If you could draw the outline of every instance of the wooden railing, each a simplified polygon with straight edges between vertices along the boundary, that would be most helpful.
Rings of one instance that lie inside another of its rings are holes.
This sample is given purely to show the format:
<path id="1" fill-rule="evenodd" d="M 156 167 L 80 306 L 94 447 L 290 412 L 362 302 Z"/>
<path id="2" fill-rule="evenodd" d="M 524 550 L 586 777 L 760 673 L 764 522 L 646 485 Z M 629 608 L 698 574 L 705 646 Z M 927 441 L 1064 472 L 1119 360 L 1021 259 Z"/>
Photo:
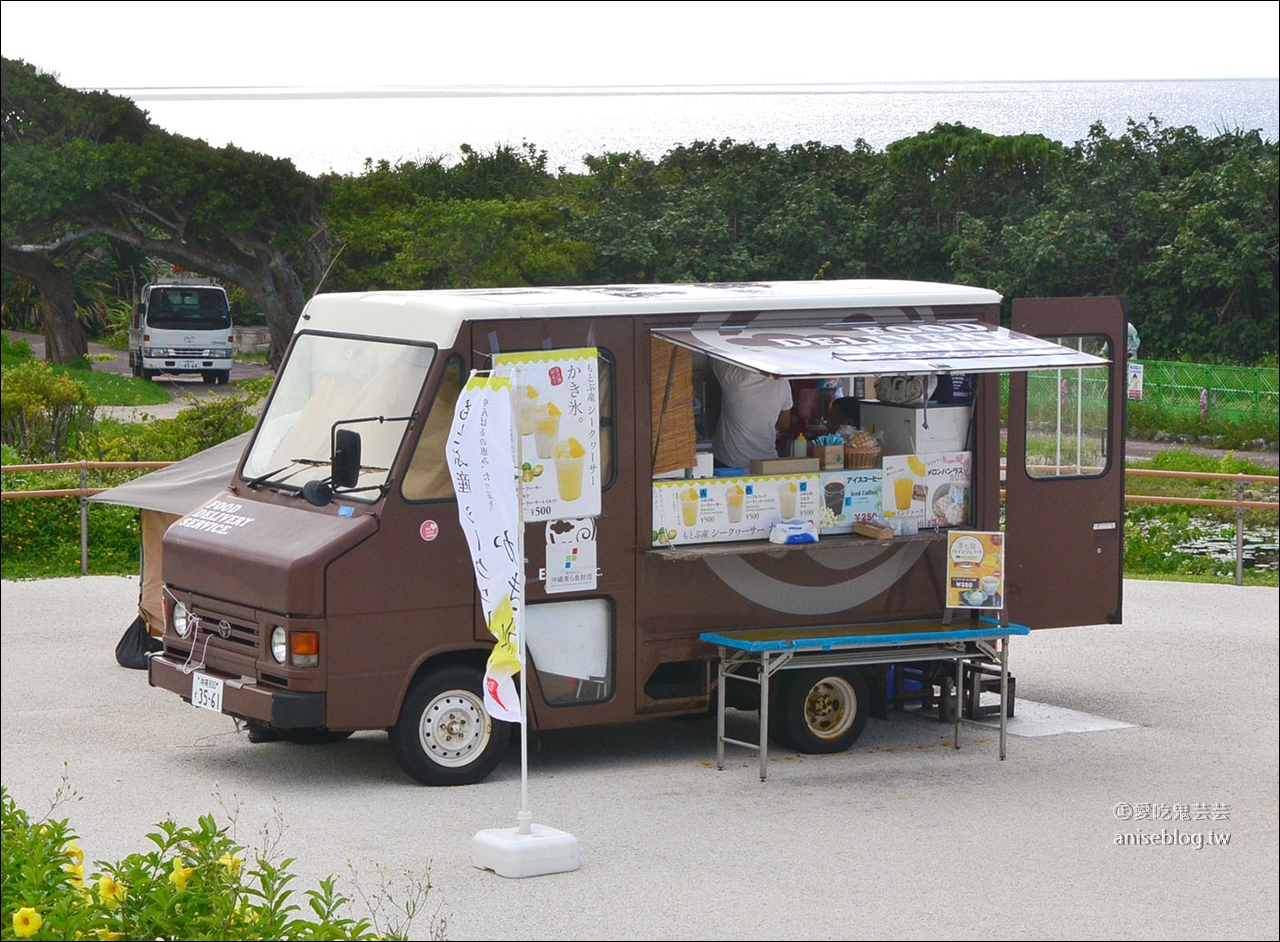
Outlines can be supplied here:
<path id="1" fill-rule="evenodd" d="M 80 508 L 80 554 L 82 575 L 88 575 L 88 498 L 109 488 L 88 488 L 88 471 L 93 470 L 124 469 L 156 469 L 166 467 L 173 463 L 168 461 L 152 462 L 104 462 L 79 461 L 47 464 L 11 465 L 0 467 L 0 473 L 32 472 L 62 470 L 79 470 L 80 488 L 15 491 L 0 491 L 0 499 L 18 499 L 74 496 L 79 498 Z"/>

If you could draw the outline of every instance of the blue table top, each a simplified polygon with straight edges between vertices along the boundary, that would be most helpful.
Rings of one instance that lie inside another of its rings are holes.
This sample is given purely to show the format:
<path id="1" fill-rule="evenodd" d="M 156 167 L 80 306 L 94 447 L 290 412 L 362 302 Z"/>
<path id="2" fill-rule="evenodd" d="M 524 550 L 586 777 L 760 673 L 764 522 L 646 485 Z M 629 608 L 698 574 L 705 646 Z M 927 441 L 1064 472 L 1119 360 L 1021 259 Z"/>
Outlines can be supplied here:
<path id="1" fill-rule="evenodd" d="M 1029 627 L 1016 624 L 1000 625 L 996 620 L 984 618 L 976 624 L 968 621 L 950 626 L 936 620 L 892 622 L 865 625 L 804 628 L 749 629 L 729 632 L 702 632 L 699 637 L 704 642 L 750 652 L 825 650 L 886 645 L 905 645 L 1001 638 L 1029 635 Z"/>

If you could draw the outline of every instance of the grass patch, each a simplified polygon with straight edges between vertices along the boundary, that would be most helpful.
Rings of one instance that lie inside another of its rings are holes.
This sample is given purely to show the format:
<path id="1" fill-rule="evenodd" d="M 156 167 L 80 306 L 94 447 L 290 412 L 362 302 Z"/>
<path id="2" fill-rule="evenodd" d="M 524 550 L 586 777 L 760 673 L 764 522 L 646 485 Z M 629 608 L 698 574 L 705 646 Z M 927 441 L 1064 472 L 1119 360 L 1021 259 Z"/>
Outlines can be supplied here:
<path id="1" fill-rule="evenodd" d="M 139 379 L 127 374 L 117 374 L 92 369 L 89 362 L 72 366 L 49 364 L 55 373 L 75 380 L 84 386 L 88 394 L 97 405 L 124 406 L 158 405 L 170 402 L 172 398 L 164 389 L 153 383 Z M 6 332 L 0 341 L 0 366 L 6 369 L 19 366 L 34 359 L 30 346 L 24 341 L 12 340 Z M 91 359 L 98 361 L 112 358 L 106 355 L 97 355 Z"/>
<path id="2" fill-rule="evenodd" d="M 85 385 L 97 405 L 126 406 L 158 405 L 169 402 L 173 399 L 168 392 L 155 384 L 131 376 L 91 370 L 77 369 L 55 366 L 55 371 L 66 373 Z"/>

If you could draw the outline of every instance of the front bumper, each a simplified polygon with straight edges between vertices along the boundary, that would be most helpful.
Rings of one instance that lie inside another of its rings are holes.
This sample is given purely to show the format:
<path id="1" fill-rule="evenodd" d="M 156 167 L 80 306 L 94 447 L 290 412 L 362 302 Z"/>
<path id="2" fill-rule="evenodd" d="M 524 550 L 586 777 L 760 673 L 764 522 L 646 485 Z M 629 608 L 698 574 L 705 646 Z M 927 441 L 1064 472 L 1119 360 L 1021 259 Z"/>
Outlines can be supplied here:
<path id="1" fill-rule="evenodd" d="M 265 722 L 278 729 L 309 729 L 324 726 L 324 694 L 274 689 L 261 686 L 252 680 L 232 676 L 213 670 L 202 669 L 203 673 L 222 678 L 225 684 L 223 693 L 222 712 L 231 716 Z M 150 658 L 148 669 L 150 685 L 174 692 L 190 703 L 192 687 L 192 674 L 184 672 L 182 662 L 167 655 L 158 655 Z"/>

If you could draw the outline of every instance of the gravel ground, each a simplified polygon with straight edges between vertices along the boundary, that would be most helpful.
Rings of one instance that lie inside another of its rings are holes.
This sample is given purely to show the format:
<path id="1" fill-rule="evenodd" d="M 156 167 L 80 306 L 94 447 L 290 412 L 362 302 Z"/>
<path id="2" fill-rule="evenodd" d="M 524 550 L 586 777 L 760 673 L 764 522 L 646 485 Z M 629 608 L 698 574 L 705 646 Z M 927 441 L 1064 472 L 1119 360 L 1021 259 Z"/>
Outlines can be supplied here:
<path id="1" fill-rule="evenodd" d="M 449 790 L 418 787 L 396 767 L 383 733 L 363 733 L 334 746 L 250 745 L 228 718 L 197 710 L 114 664 L 113 646 L 132 615 L 138 588 L 133 578 L 90 577 L 2 584 L 2 781 L 21 806 L 39 815 L 65 776 L 82 799 L 55 811 L 70 818 L 90 859 L 113 859 L 148 846 L 142 835 L 167 814 L 186 824 L 224 804 L 236 807 L 236 836 L 253 847 L 282 815 L 281 855 L 297 858 L 298 891 L 351 864 L 367 888 L 384 866 L 395 882 L 404 868 L 431 874 L 427 911 L 445 920 L 450 939 L 820 939 L 917 937 L 1150 939 L 1275 938 L 1278 921 L 1278 593 L 1274 589 L 1127 581 L 1124 625 L 1043 631 L 1012 643 L 1011 660 L 1020 698 L 1132 723 L 1130 728 L 1029 738 L 1010 736 L 1008 761 L 999 762 L 994 731 L 965 724 L 959 752 L 950 748 L 951 728 L 917 715 L 872 722 L 852 751 L 832 756 L 803 756 L 773 748 L 768 782 L 757 780 L 755 755 L 731 747 L 725 771 L 715 770 L 714 721 L 660 721 L 544 734 L 530 754 L 530 802 L 536 823 L 569 831 L 580 841 L 582 866 L 572 873 L 510 881 L 470 866 L 471 839 L 479 829 L 514 825 L 520 799 L 518 750 L 483 784 Z M 1231 836 L 1229 846 L 1179 846 L 1210 831 Z M 1119 820 L 1115 810 L 1126 806 L 1174 818 Z M 740 739 L 755 731 L 754 713 L 730 717 Z M 1125 834 L 1176 843 L 1120 847 Z M 415 938 L 429 934 L 426 917 L 414 924 Z"/>

